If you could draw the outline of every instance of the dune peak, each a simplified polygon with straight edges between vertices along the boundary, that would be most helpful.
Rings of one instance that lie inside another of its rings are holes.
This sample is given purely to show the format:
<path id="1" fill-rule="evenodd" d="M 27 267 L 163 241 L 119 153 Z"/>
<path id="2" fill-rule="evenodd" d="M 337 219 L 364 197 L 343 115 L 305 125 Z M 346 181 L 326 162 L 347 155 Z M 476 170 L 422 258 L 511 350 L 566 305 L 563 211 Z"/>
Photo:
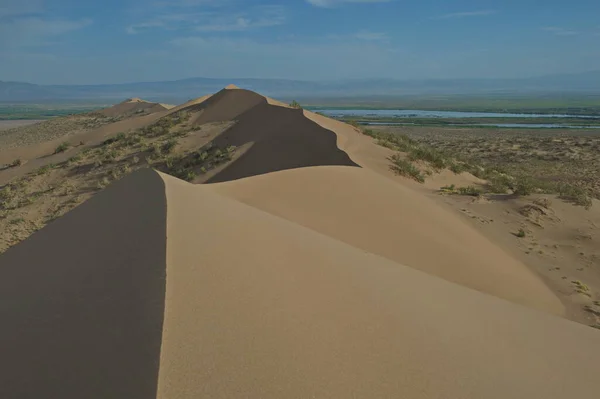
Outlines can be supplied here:
<path id="1" fill-rule="evenodd" d="M 123 103 L 149 103 L 149 102 L 140 98 L 136 97 L 132 98 L 130 98 L 124 101 Z"/>
<path id="2" fill-rule="evenodd" d="M 233 84 L 231 84 L 227 86 L 224 88 L 227 90 L 235 90 L 240 89 L 239 87 Z"/>

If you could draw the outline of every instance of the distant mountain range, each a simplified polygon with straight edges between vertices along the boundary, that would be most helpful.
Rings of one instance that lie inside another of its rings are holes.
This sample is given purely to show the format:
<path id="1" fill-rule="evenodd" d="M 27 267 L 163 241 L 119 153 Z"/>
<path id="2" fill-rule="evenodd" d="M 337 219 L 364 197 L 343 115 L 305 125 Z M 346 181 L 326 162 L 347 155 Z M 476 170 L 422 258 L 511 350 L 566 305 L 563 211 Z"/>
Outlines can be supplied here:
<path id="1" fill-rule="evenodd" d="M 558 93 L 581 94 L 600 94 L 600 70 L 585 73 L 556 75 L 521 79 L 438 79 L 416 80 L 380 79 L 344 80 L 323 82 L 277 79 L 256 79 L 234 78 L 229 79 L 195 78 L 171 81 L 96 85 L 40 85 L 28 83 L 0 81 L 0 102 L 69 101 L 99 101 L 110 102 L 132 97 L 139 97 L 152 101 L 179 103 L 209 93 L 213 93 L 230 84 L 283 99 L 304 98 L 336 98 L 366 96 L 470 95 L 520 95 Z"/>

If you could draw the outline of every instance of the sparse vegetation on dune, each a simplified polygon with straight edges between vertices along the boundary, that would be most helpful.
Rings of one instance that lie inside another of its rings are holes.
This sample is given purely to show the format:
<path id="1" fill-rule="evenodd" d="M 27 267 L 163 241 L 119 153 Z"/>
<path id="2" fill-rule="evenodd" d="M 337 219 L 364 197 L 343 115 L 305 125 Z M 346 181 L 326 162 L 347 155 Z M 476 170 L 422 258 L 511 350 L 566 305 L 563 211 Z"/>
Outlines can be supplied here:
<path id="1" fill-rule="evenodd" d="M 59 146 L 58 145 L 54 151 L 54 154 L 58 154 L 66 151 L 70 148 L 70 144 L 67 142 L 63 142 Z"/>
<path id="2" fill-rule="evenodd" d="M 179 139 L 186 136 L 195 129 L 182 129 L 183 124 L 192 116 L 187 112 L 181 112 L 160 119 L 155 123 L 147 127 L 127 132 L 121 132 L 106 139 L 96 146 L 83 149 L 72 147 L 66 142 L 57 147 L 55 153 L 60 154 L 70 149 L 74 154 L 67 160 L 58 164 L 47 164 L 24 176 L 14 179 L 0 189 L 0 253 L 9 247 L 21 241 L 46 224 L 59 217 L 107 186 L 134 171 L 146 167 L 152 167 L 187 181 L 192 181 L 231 160 L 236 150 L 235 146 L 219 147 L 211 142 L 195 147 L 180 144 Z M 32 212 L 30 206 L 35 206 L 35 212 Z M 222 125 L 219 129 L 225 129 L 227 125 Z"/>
<path id="3" fill-rule="evenodd" d="M 300 109 L 303 107 L 295 100 L 293 100 L 289 105 L 291 108 Z"/>
<path id="4" fill-rule="evenodd" d="M 467 172 L 487 182 L 484 192 L 498 194 L 511 194 L 517 196 L 528 196 L 535 193 L 557 194 L 561 198 L 576 205 L 588 208 L 592 206 L 592 198 L 600 199 L 600 158 L 597 154 L 600 150 L 600 136 L 584 133 L 567 136 L 561 133 L 545 132 L 525 132 L 521 134 L 512 131 L 506 132 L 496 128 L 493 132 L 485 129 L 446 129 L 422 127 L 382 127 L 375 129 L 364 129 L 363 133 L 374 138 L 378 144 L 405 154 L 408 160 L 422 163 L 435 172 L 447 168 L 455 173 Z M 576 147 L 565 147 L 566 143 Z"/>
<path id="5" fill-rule="evenodd" d="M 392 164 L 391 168 L 394 172 L 398 174 L 412 179 L 420 183 L 424 183 L 425 179 L 420 170 L 413 164 L 405 159 L 401 155 L 397 154 L 391 157 Z"/>

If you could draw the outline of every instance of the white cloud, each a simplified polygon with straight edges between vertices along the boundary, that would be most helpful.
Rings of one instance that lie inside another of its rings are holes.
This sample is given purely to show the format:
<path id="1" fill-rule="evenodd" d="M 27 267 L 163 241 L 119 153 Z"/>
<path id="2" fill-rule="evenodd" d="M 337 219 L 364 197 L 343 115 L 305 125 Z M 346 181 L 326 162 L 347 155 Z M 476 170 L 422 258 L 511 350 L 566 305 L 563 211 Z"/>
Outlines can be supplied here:
<path id="1" fill-rule="evenodd" d="M 245 12 L 226 12 L 230 10 L 215 10 L 193 13 L 160 14 L 146 21 L 130 25 L 126 30 L 129 34 L 136 34 L 148 29 L 159 28 L 170 30 L 181 30 L 209 32 L 227 32 L 244 31 L 254 29 L 265 28 L 285 24 L 285 15 L 284 8 L 280 6 L 257 6 Z"/>
<path id="2" fill-rule="evenodd" d="M 359 4 L 380 3 L 384 3 L 393 1 L 395 0 L 304 0 L 308 3 L 314 6 L 318 7 L 327 8 L 331 8 L 342 5 L 347 4 Z"/>
<path id="3" fill-rule="evenodd" d="M 470 17 L 474 17 L 487 16 L 495 14 L 497 12 L 494 10 L 481 10 L 477 11 L 459 12 L 445 14 L 433 17 L 431 18 L 436 20 L 451 19 Z"/>
<path id="4" fill-rule="evenodd" d="M 550 32 L 558 36 L 570 36 L 577 35 L 580 33 L 579 32 L 572 30 L 554 26 L 550 26 L 546 27 L 543 27 L 542 30 L 545 31 Z"/>

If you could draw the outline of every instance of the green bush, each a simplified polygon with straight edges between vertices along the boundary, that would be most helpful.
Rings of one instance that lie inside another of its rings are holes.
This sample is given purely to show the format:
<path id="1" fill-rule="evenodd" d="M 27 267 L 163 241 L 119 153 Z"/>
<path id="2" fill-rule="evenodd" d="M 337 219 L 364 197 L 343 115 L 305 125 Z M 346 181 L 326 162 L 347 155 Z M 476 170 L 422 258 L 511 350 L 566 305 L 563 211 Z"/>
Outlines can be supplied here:
<path id="1" fill-rule="evenodd" d="M 54 154 L 56 154 L 64 152 L 69 149 L 70 145 L 68 142 L 64 142 L 55 148 Z"/>
<path id="2" fill-rule="evenodd" d="M 391 169 L 397 174 L 407 177 L 411 178 L 421 183 L 425 182 L 425 179 L 418 168 L 416 167 L 410 162 L 404 159 L 397 154 L 391 157 L 392 164 Z"/>
<path id="3" fill-rule="evenodd" d="M 466 187 L 461 187 L 457 189 L 458 193 L 462 195 L 473 196 L 477 197 L 481 195 L 482 191 L 479 189 L 473 186 L 468 186 Z"/>
<path id="4" fill-rule="evenodd" d="M 521 228 L 516 235 L 516 236 L 520 238 L 524 238 L 526 235 L 525 231 Z"/>
<path id="5" fill-rule="evenodd" d="M 493 193 L 505 194 L 508 190 L 508 189 L 512 187 L 512 180 L 508 176 L 500 174 L 494 173 L 487 177 L 489 191 Z"/>
<path id="6" fill-rule="evenodd" d="M 450 166 L 449 168 L 453 173 L 458 174 L 459 174 L 465 171 L 465 165 L 460 163 L 453 162 Z"/>
<path id="7" fill-rule="evenodd" d="M 428 163 L 436 169 L 443 169 L 446 165 L 446 161 L 442 155 L 442 154 L 431 148 L 419 147 L 414 147 L 410 152 L 408 157 L 412 160 L 422 160 Z"/>
<path id="8" fill-rule="evenodd" d="M 535 186 L 533 182 L 530 178 L 524 177 L 520 177 L 522 178 L 518 178 L 513 188 L 513 194 L 520 196 L 527 196 L 532 194 L 535 190 Z"/>
<path id="9" fill-rule="evenodd" d="M 293 100 L 289 105 L 291 108 L 300 109 L 302 108 L 300 104 L 295 100 Z"/>
<path id="10" fill-rule="evenodd" d="M 161 148 L 161 151 L 166 154 L 170 153 L 176 147 L 178 143 L 177 140 L 173 139 L 171 139 L 164 143 Z"/>
<path id="11" fill-rule="evenodd" d="M 574 204 L 578 205 L 583 206 L 587 209 L 591 208 L 592 204 L 593 204 L 592 199 L 585 190 L 579 187 L 564 183 L 558 186 L 559 197 Z"/>

